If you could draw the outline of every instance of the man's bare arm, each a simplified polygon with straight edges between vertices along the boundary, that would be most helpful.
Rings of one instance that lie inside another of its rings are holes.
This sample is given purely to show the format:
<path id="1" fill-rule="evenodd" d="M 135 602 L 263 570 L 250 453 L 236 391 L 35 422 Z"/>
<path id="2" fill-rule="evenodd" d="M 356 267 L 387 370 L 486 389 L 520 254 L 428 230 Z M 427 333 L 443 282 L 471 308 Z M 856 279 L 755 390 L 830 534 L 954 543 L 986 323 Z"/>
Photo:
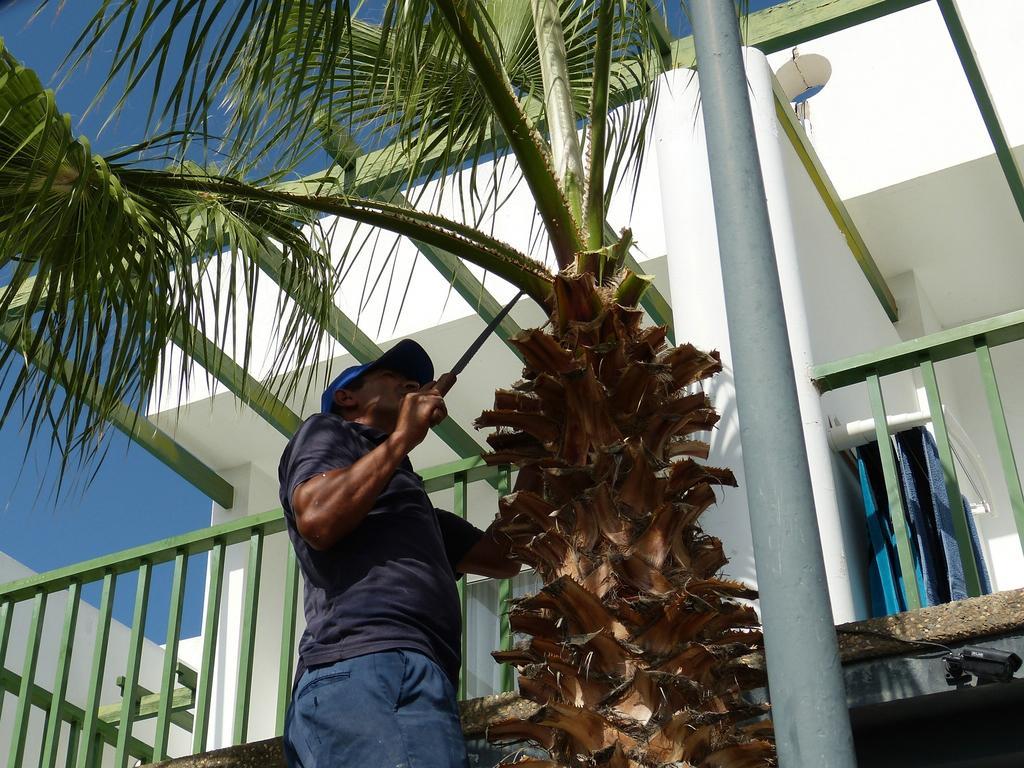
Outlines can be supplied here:
<path id="1" fill-rule="evenodd" d="M 358 526 L 370 511 L 378 497 L 408 453 L 424 439 L 431 425 L 444 418 L 445 413 L 443 400 L 435 388 L 425 388 L 404 397 L 396 430 L 381 444 L 351 465 L 315 475 L 295 488 L 291 501 L 298 532 L 311 547 L 319 551 L 328 550 Z"/>
<path id="2" fill-rule="evenodd" d="M 511 559 L 510 546 L 511 540 L 496 530 L 497 520 L 487 530 L 484 535 L 466 554 L 458 565 L 459 572 L 494 578 L 509 578 L 519 573 L 521 566 L 518 561 Z M 540 469 L 533 465 L 520 470 L 513 492 L 525 491 L 542 492 L 542 483 Z"/>

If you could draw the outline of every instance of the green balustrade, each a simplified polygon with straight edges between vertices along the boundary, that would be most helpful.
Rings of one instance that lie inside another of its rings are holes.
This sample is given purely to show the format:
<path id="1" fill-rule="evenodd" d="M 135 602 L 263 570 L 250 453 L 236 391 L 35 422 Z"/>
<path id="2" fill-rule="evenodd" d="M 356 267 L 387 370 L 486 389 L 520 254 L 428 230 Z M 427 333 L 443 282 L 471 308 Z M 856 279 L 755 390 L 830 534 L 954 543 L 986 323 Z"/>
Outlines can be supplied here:
<path id="1" fill-rule="evenodd" d="M 280 508 L 0 585 L 0 690 L 18 696 L 7 703 L 15 730 L 6 757 L 8 768 L 26 765 L 91 767 L 107 760 L 124 767 L 133 759 L 151 762 L 221 746 L 229 734 L 232 744 L 247 741 L 255 707 L 270 707 L 276 734 L 282 733 L 295 665 L 300 569 L 289 543 L 280 581 L 275 577 L 265 588 L 283 589 L 282 613 L 268 620 L 259 607 L 267 537 L 284 535 L 285 523 Z M 423 471 L 429 492 L 452 490 L 455 514 L 467 517 L 470 484 L 482 482 L 506 494 L 512 485 L 510 467 L 489 467 L 477 456 Z M 190 557 L 208 556 L 201 650 L 194 670 L 179 659 Z M 158 690 L 148 689 L 153 661 L 145 633 L 158 565 L 173 563 L 168 602 L 151 608 L 167 612 Z M 246 546 L 240 625 L 223 628 L 226 553 L 231 545 Z M 55 669 L 52 691 L 34 680 L 42 658 L 45 613 L 50 599 L 64 607 L 59 642 L 46 666 Z M 275 663 L 277 690 L 273 697 L 254 696 L 254 686 L 270 678 L 252 673 L 263 657 L 264 645 L 279 633 L 280 642 Z M 129 627 L 115 624 L 114 601 L 118 583 L 129 576 L 137 581 Z M 511 636 L 507 613 L 513 582 L 501 582 L 496 612 L 501 648 L 510 648 Z M 233 654 L 224 655 L 224 643 L 237 643 L 238 664 L 232 713 L 224 715 L 226 664 Z M 93 633 L 84 630 L 82 617 L 85 589 L 99 586 L 99 604 Z M 76 663 L 86 666 L 89 677 L 84 701 L 68 701 L 68 686 Z M 8 668 L 7 650 L 12 630 L 21 632 L 25 624 L 27 645 L 24 657 L 15 662 L 20 674 Z M 138 722 L 156 720 L 151 737 L 141 738 L 135 733 Z M 461 695 L 467 690 L 467 640 L 464 632 Z M 511 668 L 502 668 L 500 690 L 511 690 L 514 680 Z M 44 714 L 41 734 L 31 717 L 33 709 Z M 460 602 L 465 613 L 467 596 L 464 580 L 459 581 Z M 261 631 L 268 623 L 274 627 L 272 635 Z M 75 653 L 75 643 L 90 643 Z"/>
<path id="2" fill-rule="evenodd" d="M 960 503 L 961 493 L 936 364 L 945 361 L 974 355 L 978 363 L 981 388 L 985 395 L 991 419 L 1002 472 L 1021 547 L 1024 552 L 1024 496 L 991 354 L 992 348 L 1024 339 L 1024 309 L 922 337 L 873 352 L 815 367 L 811 376 L 822 393 L 862 383 L 866 384 L 880 450 L 889 506 L 896 538 L 898 557 L 911 610 L 920 606 L 911 550 L 910 532 L 907 524 L 895 468 L 895 461 L 889 437 L 881 383 L 884 377 L 912 371 L 919 374 L 926 397 L 948 497 L 968 595 L 981 595 L 981 580 L 965 513 Z"/>

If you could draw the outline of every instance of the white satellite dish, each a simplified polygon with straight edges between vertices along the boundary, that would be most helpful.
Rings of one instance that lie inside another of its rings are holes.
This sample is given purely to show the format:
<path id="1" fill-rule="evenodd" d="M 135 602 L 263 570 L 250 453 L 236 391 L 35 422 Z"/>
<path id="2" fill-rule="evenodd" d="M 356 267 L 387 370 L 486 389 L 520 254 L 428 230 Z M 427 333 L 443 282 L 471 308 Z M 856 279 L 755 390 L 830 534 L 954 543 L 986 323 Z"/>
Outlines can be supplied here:
<path id="1" fill-rule="evenodd" d="M 818 54 L 795 54 L 793 58 L 780 67 L 776 73 L 779 82 L 790 101 L 796 104 L 800 104 L 816 94 L 826 85 L 831 75 L 831 64 L 825 57 Z"/>

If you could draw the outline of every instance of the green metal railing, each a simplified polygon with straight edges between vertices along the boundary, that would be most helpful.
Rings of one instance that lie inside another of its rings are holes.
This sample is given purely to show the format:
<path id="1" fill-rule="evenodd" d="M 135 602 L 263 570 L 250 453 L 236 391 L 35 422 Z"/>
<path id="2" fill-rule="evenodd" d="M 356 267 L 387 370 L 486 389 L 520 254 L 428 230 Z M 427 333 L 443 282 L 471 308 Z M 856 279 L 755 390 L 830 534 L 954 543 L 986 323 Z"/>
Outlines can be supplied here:
<path id="1" fill-rule="evenodd" d="M 172 724 L 178 729 L 174 752 L 194 754 L 209 749 L 215 687 L 223 686 L 224 672 L 214 673 L 225 662 L 224 628 L 239 631 L 231 742 L 247 741 L 254 707 L 272 707 L 276 735 L 282 732 L 296 658 L 299 570 L 291 545 L 286 546 L 281 614 L 272 615 L 260 610 L 260 580 L 268 537 L 287 535 L 280 508 L 70 566 L 0 586 L 0 724 L 13 708 L 7 768 L 30 765 L 90 768 L 113 755 L 115 766 L 126 766 L 132 757 L 148 762 L 171 756 Z M 480 481 L 509 492 L 510 467 L 489 467 L 474 457 L 423 472 L 427 492 L 454 491 L 454 512 L 466 518 L 469 484 Z M 158 690 L 149 690 L 140 682 L 155 567 L 173 563 L 166 634 Z M 193 557 L 206 557 L 207 580 L 199 662 L 195 670 L 179 661 L 187 570 Z M 225 565 L 229 547 L 246 548 L 240 627 L 221 627 L 225 606 Z M 253 690 L 257 641 L 276 640 L 280 626 L 276 698 L 254 701 Z M 135 595 L 126 648 L 121 659 L 110 650 L 116 587 L 130 577 L 135 579 Z M 52 658 L 41 659 L 45 614 L 63 601 L 64 613 L 59 640 Z M 95 585 L 100 593 L 95 633 L 86 638 L 77 632 L 84 590 Z M 506 610 L 512 591 L 511 580 L 501 583 L 497 610 L 501 647 L 510 648 L 511 636 Z M 79 702 L 68 701 L 68 684 L 75 669 L 88 672 L 87 690 Z M 21 631 L 28 614 L 24 659 L 7 659 L 13 627 Z M 42 662 L 54 669 L 52 682 L 36 680 Z M 466 692 L 466 640 L 464 632 L 463 671 L 459 694 Z M 502 674 L 501 690 L 511 690 L 513 682 L 510 668 Z M 459 591 L 465 612 L 466 588 L 460 580 Z M 104 700 L 115 687 L 121 691 L 114 701 Z M 42 729 L 38 719 L 30 723 L 35 710 L 43 715 Z M 135 726 L 147 720 L 145 737 Z M 90 648 L 74 648 L 85 639 L 91 641 Z M 37 755 L 26 753 L 38 745 Z"/>
<path id="2" fill-rule="evenodd" d="M 914 574 L 909 528 L 900 493 L 895 457 L 889 437 L 882 383 L 884 377 L 908 371 L 918 371 L 925 391 L 953 517 L 954 533 L 959 548 L 969 596 L 978 596 L 981 591 L 979 571 L 971 544 L 966 516 L 958 511 L 961 494 L 935 366 L 942 361 L 973 355 L 979 366 L 981 384 L 986 396 L 1002 470 L 1021 546 L 1024 551 L 1024 497 L 991 354 L 992 348 L 1024 338 L 1024 309 L 924 337 L 874 352 L 813 368 L 812 377 L 821 393 L 861 383 L 866 384 L 880 452 L 890 512 L 896 537 L 898 560 L 902 574 Z M 922 606 L 916 579 L 910 576 L 904 578 L 909 609 Z"/>

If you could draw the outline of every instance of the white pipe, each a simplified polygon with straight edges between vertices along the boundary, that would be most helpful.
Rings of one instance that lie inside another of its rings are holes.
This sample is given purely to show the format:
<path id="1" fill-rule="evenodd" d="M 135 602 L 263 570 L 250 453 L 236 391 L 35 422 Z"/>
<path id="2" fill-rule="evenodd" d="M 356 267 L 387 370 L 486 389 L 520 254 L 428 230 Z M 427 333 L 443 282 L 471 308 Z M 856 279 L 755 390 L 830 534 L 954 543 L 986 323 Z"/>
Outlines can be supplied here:
<path id="1" fill-rule="evenodd" d="M 865 419 L 832 426 L 828 429 L 828 441 L 833 450 L 840 452 L 849 450 L 870 443 L 876 439 L 875 419 Z M 931 419 L 929 412 L 920 412 L 899 414 L 887 417 L 887 425 L 889 434 L 894 434 L 901 431 L 929 423 Z"/>
<path id="2" fill-rule="evenodd" d="M 955 455 L 967 478 L 977 489 L 984 512 L 992 512 L 992 493 L 980 454 L 969 436 L 960 424 L 943 405 L 949 436 Z M 829 427 L 827 431 L 828 442 L 832 449 L 838 452 L 846 451 L 868 444 L 876 439 L 875 419 L 864 419 Z M 931 423 L 930 412 L 920 411 L 887 416 L 887 432 L 891 434 Z"/>

